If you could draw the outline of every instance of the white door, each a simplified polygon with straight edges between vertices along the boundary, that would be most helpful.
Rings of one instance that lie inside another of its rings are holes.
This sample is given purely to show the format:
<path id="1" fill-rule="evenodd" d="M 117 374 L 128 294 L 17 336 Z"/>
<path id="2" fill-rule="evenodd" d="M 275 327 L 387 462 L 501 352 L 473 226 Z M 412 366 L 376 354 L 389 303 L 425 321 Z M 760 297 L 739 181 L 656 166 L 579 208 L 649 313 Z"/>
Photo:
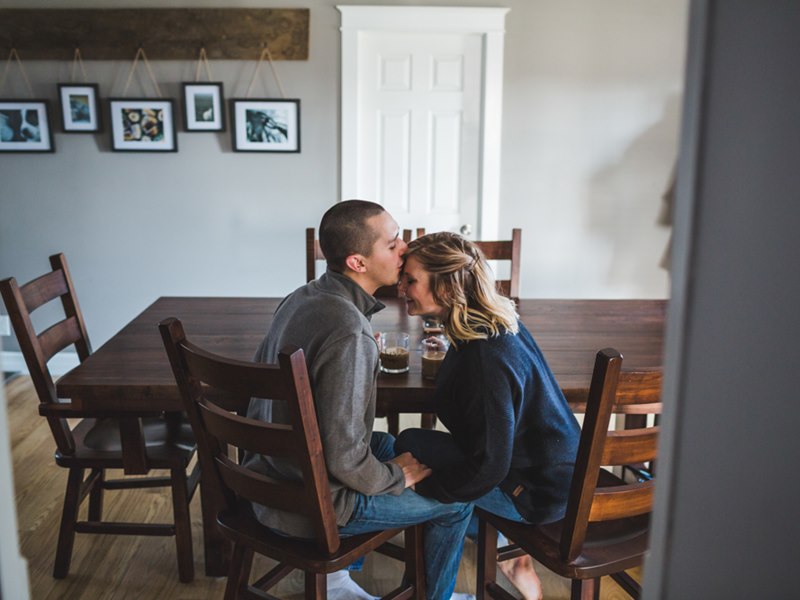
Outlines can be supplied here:
<path id="1" fill-rule="evenodd" d="M 438 34 L 365 33 L 362 38 L 362 51 L 359 63 L 360 96 L 358 138 L 359 165 L 356 197 L 373 199 L 385 206 L 398 222 L 408 227 L 424 226 L 429 231 L 445 230 L 458 231 L 463 224 L 476 224 L 479 188 L 481 37 L 476 34 Z"/>
<path id="2" fill-rule="evenodd" d="M 499 183 L 499 162 L 502 85 L 502 49 L 504 9 L 429 7 L 371 7 L 339 6 L 342 16 L 342 198 L 361 198 L 377 201 L 387 208 L 403 228 L 461 231 L 466 226 L 475 238 L 490 239 L 496 235 Z"/>

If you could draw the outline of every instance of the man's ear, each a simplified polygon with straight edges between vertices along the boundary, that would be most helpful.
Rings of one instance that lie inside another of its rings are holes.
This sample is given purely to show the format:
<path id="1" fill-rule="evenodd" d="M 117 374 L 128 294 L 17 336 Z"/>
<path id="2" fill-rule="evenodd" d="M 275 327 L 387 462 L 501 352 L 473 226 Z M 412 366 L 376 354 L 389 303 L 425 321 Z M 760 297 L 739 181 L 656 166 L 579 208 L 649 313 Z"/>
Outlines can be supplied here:
<path id="1" fill-rule="evenodd" d="M 362 273 L 366 271 L 366 267 L 363 255 L 358 254 L 354 254 L 347 257 L 345 261 L 346 266 L 351 270 L 357 273 Z"/>

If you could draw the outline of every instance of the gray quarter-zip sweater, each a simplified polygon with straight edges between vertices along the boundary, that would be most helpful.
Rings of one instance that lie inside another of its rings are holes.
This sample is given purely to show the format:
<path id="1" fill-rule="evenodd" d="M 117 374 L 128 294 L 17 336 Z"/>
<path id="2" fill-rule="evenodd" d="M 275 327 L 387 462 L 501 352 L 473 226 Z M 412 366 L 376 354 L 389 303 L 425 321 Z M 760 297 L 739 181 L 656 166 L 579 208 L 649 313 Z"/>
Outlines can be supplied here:
<path id="1" fill-rule="evenodd" d="M 399 494 L 405 489 L 402 468 L 393 463 L 382 463 L 371 454 L 370 446 L 376 403 L 379 353 L 370 322 L 371 315 L 385 307 L 347 277 L 329 270 L 319 278 L 299 288 L 286 297 L 275 312 L 270 328 L 255 356 L 257 362 L 276 363 L 278 352 L 289 345 L 302 348 L 305 353 L 337 521 L 340 526 L 346 525 L 352 514 L 356 491 L 366 495 Z M 303 517 L 254 504 L 254 513 L 263 524 L 293 536 L 309 537 L 313 535 L 310 522 Z M 300 470 L 292 462 L 246 453 L 243 464 L 248 468 L 271 477 L 296 480 L 301 479 Z M 289 423 L 284 402 L 253 398 L 247 416 L 268 422 Z"/>

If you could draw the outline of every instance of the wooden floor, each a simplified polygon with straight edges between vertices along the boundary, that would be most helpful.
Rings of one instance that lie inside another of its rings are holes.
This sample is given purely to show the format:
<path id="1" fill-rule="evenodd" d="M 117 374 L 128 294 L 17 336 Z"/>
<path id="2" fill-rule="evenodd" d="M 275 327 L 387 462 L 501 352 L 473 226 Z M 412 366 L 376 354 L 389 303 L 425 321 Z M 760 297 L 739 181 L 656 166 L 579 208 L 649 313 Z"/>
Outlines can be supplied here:
<path id="1" fill-rule="evenodd" d="M 83 535 L 77 534 L 70 573 L 66 579 L 56 580 L 51 577 L 58 528 L 66 479 L 66 470 L 56 466 L 53 459 L 54 444 L 45 420 L 38 415 L 36 394 L 28 377 L 17 377 L 6 384 L 21 551 L 28 561 L 31 597 L 36 600 L 61 599 L 165 599 L 178 600 L 222 598 L 226 580 L 204 576 L 199 494 L 194 499 L 191 506 L 195 559 L 195 580 L 187 585 L 178 582 L 174 538 Z M 171 518 L 171 503 L 168 489 L 109 492 L 105 504 L 107 518 L 114 520 L 140 520 L 152 522 L 168 522 Z M 398 584 L 401 574 L 399 563 L 380 555 L 369 555 L 363 570 L 352 575 L 368 591 L 377 595 L 386 593 Z M 475 545 L 467 541 L 455 591 L 475 593 Z M 568 581 L 554 575 L 539 566 L 538 571 L 542 580 L 546 599 L 569 599 Z M 277 596 L 290 600 L 301 599 L 302 578 L 292 576 L 273 591 Z M 629 598 L 607 577 L 603 582 L 601 599 L 608 600 Z M 256 568 L 265 568 L 273 564 L 263 560 Z M 507 582 L 500 582 L 511 591 Z"/>

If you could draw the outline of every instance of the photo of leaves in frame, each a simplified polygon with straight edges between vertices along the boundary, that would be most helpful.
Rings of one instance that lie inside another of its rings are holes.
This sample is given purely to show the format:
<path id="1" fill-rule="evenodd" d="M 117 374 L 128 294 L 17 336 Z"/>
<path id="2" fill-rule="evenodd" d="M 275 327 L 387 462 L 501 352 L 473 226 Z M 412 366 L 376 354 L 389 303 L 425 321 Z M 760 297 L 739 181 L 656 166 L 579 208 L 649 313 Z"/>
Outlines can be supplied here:
<path id="1" fill-rule="evenodd" d="M 300 101 L 296 99 L 235 99 L 230 102 L 233 125 L 232 132 L 233 150 L 240 152 L 300 152 Z"/>

